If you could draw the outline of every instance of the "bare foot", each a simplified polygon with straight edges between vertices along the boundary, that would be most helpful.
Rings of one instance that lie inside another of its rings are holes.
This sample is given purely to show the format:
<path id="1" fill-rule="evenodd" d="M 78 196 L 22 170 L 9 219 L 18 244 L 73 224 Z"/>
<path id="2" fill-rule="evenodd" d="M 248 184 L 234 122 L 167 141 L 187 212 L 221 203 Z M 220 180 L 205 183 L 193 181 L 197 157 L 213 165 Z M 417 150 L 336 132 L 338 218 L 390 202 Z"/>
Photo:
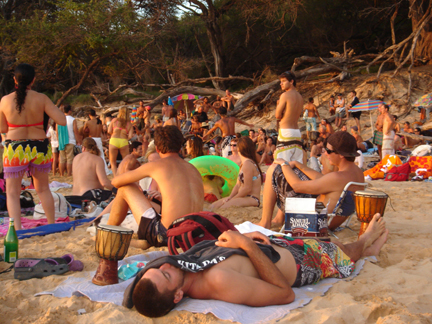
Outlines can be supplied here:
<path id="1" fill-rule="evenodd" d="M 270 229 L 271 225 L 271 223 L 268 223 L 262 220 L 260 222 L 256 223 L 253 224 L 256 225 L 257 225 L 267 229 Z"/>
<path id="2" fill-rule="evenodd" d="M 271 221 L 271 225 L 280 227 L 281 226 L 285 223 L 285 213 L 280 210 L 278 210 L 276 215 L 275 218 Z"/>
<path id="3" fill-rule="evenodd" d="M 276 226 L 279 227 L 283 225 L 284 223 L 284 221 L 280 221 L 280 220 L 276 218 L 272 220 L 271 223 L 272 226 Z"/>
<path id="4" fill-rule="evenodd" d="M 373 217 L 366 230 L 360 238 L 360 240 L 364 240 L 365 243 L 364 248 L 366 248 L 373 244 L 381 235 L 385 230 L 385 222 L 379 213 L 378 213 L 373 216 Z"/>
<path id="5" fill-rule="evenodd" d="M 386 228 L 379 238 L 374 241 L 372 245 L 365 249 L 362 255 L 362 257 L 369 256 L 377 256 L 379 253 L 381 249 L 386 242 L 388 237 L 389 232 Z"/>

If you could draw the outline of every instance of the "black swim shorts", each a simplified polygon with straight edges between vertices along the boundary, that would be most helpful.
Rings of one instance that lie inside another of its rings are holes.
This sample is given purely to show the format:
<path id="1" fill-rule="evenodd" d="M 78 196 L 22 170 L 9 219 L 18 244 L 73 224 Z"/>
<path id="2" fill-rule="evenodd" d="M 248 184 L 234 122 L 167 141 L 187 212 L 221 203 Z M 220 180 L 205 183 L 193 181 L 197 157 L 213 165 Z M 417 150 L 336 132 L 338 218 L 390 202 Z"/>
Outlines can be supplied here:
<path id="1" fill-rule="evenodd" d="M 146 240 L 152 246 L 159 247 L 163 246 L 167 246 L 167 230 L 161 222 L 161 216 L 153 208 L 149 208 L 149 209 L 145 211 L 141 218 L 139 225 L 138 232 L 138 238 L 142 240 Z"/>

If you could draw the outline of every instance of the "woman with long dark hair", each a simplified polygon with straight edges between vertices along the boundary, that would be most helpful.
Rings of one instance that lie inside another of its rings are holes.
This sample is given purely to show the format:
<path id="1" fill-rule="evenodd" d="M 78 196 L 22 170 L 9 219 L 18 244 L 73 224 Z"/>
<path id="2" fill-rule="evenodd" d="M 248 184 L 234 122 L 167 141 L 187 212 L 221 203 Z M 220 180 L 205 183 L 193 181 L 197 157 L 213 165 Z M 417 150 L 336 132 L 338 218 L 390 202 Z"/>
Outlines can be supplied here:
<path id="1" fill-rule="evenodd" d="M 237 182 L 229 197 L 224 198 L 217 201 L 211 205 L 211 211 L 220 208 L 228 208 L 233 206 L 244 207 L 250 206 L 259 207 L 260 205 L 260 194 L 262 182 L 262 172 L 257 161 L 255 143 L 248 137 L 240 137 L 237 142 L 238 151 L 242 162 Z"/>
<path id="2" fill-rule="evenodd" d="M 203 147 L 203 143 L 202 139 L 197 136 L 192 136 L 187 140 L 186 145 L 186 150 L 188 155 L 193 159 L 197 157 L 205 155 L 204 154 Z"/>
<path id="3" fill-rule="evenodd" d="M 46 95 L 31 90 L 35 80 L 35 70 L 30 64 L 20 64 L 16 67 L 14 78 L 16 91 L 3 97 L 0 103 L 0 117 L 1 133 L 6 133 L 6 143 L 3 156 L 4 174 L 6 179 L 7 205 L 9 216 L 14 219 L 16 230 L 21 229 L 21 210 L 20 203 L 21 181 L 25 172 L 29 171 L 33 178 L 33 183 L 50 225 L 55 222 L 54 201 L 50 190 L 48 173 L 51 168 L 52 149 L 44 128 L 44 115 L 50 116 L 58 125 L 66 125 L 66 116 L 52 102 Z"/>
<path id="4" fill-rule="evenodd" d="M 170 112 L 169 118 L 164 124 L 164 126 L 168 126 L 172 125 L 173 126 L 177 126 L 180 130 L 180 125 L 179 121 L 177 117 L 177 109 L 173 108 Z"/>

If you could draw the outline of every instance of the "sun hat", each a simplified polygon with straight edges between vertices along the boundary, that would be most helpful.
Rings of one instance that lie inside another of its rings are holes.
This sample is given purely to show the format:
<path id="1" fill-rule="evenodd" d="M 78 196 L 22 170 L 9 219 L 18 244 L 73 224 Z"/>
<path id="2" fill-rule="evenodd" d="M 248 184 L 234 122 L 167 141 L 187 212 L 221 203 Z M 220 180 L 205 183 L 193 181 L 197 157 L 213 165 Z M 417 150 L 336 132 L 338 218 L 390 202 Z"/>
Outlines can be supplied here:
<path id="1" fill-rule="evenodd" d="M 160 116 L 158 115 L 157 115 L 153 118 L 156 120 L 161 120 Z"/>
<path id="2" fill-rule="evenodd" d="M 356 157 L 360 155 L 357 151 L 357 146 L 356 139 L 350 134 L 346 132 L 342 131 L 338 131 L 329 136 L 327 140 L 327 143 L 332 145 L 333 149 L 339 154 L 345 157 Z"/>

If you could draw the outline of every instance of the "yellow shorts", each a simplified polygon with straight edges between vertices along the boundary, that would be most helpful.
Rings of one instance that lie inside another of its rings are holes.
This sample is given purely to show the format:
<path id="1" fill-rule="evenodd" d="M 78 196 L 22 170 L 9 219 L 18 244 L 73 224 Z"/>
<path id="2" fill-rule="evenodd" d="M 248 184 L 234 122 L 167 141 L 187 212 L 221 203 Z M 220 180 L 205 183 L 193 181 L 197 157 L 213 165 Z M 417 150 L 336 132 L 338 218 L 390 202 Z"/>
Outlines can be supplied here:
<path id="1" fill-rule="evenodd" d="M 109 144 L 114 146 L 120 149 L 125 146 L 129 145 L 128 140 L 126 139 L 119 138 L 115 138 L 111 137 L 109 143 Z"/>

